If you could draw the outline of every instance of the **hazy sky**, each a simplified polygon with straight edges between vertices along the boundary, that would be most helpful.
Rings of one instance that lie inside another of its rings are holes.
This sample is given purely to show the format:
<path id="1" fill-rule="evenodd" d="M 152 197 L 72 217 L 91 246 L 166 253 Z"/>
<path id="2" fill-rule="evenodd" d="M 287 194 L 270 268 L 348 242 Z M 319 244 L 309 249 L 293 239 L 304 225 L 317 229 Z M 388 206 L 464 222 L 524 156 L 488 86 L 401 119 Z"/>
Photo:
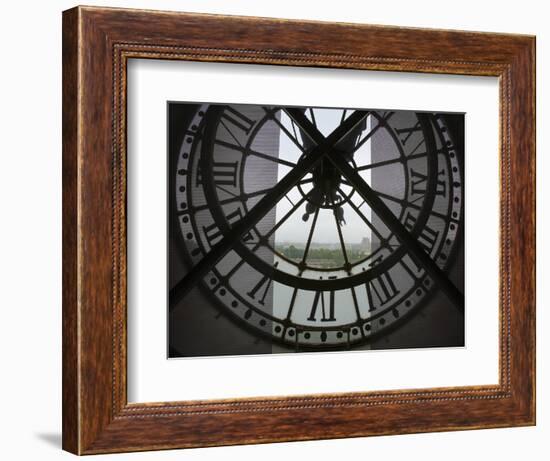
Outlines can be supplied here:
<path id="1" fill-rule="evenodd" d="M 305 212 L 305 203 L 277 231 L 275 237 L 276 242 L 305 242 L 307 238 L 314 215 L 310 215 L 308 221 L 304 222 L 302 217 Z M 362 219 L 349 205 L 343 205 L 345 223 L 342 227 L 343 238 L 346 243 L 360 243 L 364 237 L 371 238 L 371 232 Z M 339 242 L 336 223 L 332 210 L 321 210 L 316 225 L 312 241 L 318 243 L 334 243 Z M 340 123 L 343 112 L 341 109 L 314 109 L 315 121 L 319 130 L 327 137 Z M 282 130 L 280 130 L 279 158 L 295 162 L 299 159 L 301 152 Z M 361 164 L 370 163 L 371 145 L 369 140 L 357 151 L 354 157 Z M 284 199 L 277 204 L 276 214 L 278 220 L 288 212 L 292 206 L 288 200 Z M 302 197 L 296 187 L 287 195 L 295 203 Z M 287 167 L 279 164 L 278 181 L 291 170 Z M 292 132 L 291 124 L 286 114 L 282 112 L 281 123 Z M 361 210 L 367 218 L 371 218 L 371 212 L 367 205 L 362 205 Z M 363 201 L 356 192 L 352 199 L 356 205 L 360 205 Z M 361 174 L 368 183 L 370 179 L 370 169 Z M 370 120 L 367 120 L 367 131 L 370 126 Z M 347 193 L 351 190 L 347 186 Z"/>

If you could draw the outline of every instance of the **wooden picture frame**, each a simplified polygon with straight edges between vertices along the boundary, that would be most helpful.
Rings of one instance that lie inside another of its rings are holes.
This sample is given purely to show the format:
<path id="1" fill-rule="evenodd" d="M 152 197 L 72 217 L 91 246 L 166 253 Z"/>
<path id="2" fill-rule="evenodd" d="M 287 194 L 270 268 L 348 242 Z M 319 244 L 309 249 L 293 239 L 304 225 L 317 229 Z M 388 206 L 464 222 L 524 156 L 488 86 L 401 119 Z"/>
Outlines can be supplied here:
<path id="1" fill-rule="evenodd" d="M 531 425 L 535 424 L 535 38 L 531 36 L 407 28 L 88 7 L 79 7 L 63 12 L 63 449 L 76 454 L 85 454 L 301 440 Z M 500 88 L 500 312 L 499 385 L 283 397 L 128 404 L 126 390 L 126 169 L 126 62 L 131 58 L 247 63 L 487 76 L 498 76 Z"/>

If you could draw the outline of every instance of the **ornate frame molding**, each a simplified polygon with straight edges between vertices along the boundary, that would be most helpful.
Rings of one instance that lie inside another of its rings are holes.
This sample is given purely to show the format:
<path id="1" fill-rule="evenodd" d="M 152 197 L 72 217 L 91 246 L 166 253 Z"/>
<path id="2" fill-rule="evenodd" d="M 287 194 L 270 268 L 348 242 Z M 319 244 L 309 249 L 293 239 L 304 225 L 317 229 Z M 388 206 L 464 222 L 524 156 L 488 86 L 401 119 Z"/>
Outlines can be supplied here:
<path id="1" fill-rule="evenodd" d="M 79 454 L 357 436 L 527 425 L 535 424 L 535 186 L 534 37 L 524 36 L 343 24 L 85 7 L 77 7 L 63 14 L 63 448 Z M 207 61 L 497 76 L 500 81 L 500 157 L 501 173 L 500 226 L 500 383 L 496 386 L 475 386 L 417 390 L 224 400 L 128 404 L 126 391 L 126 63 L 133 58 Z M 334 35 L 347 39 L 335 42 L 324 38 Z M 271 36 L 281 37 L 275 45 Z M 208 46 L 215 41 L 220 48 Z"/>

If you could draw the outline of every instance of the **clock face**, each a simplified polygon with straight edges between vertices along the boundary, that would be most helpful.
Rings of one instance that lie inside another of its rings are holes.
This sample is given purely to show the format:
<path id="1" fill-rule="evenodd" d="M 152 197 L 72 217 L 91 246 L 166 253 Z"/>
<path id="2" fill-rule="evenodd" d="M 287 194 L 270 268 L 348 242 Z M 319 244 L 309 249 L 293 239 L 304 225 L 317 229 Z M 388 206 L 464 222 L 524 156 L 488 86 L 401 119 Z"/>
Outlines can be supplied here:
<path id="1" fill-rule="evenodd" d="M 239 328 L 293 351 L 344 350 L 364 346 L 402 326 L 434 298 L 443 299 L 441 308 L 463 313 L 463 297 L 456 281 L 456 255 L 462 244 L 464 206 L 463 155 L 454 129 L 456 124 L 450 115 L 407 111 L 337 109 L 332 108 L 202 104 L 189 106 L 184 126 L 177 127 L 183 133 L 171 164 L 170 217 L 178 255 L 189 269 L 173 286 L 170 293 L 170 309 L 185 309 L 185 295 L 198 286 L 207 301 Z M 178 335 L 178 328 L 171 328 L 171 335 Z"/>

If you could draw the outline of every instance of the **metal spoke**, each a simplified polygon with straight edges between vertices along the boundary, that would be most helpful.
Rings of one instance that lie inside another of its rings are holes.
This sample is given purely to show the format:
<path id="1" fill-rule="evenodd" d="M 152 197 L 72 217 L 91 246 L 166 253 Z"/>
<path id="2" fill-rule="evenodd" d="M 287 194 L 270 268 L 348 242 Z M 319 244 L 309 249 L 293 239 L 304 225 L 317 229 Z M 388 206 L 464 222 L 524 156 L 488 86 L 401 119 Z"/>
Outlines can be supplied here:
<path id="1" fill-rule="evenodd" d="M 346 116 L 347 109 L 343 109 L 342 114 L 342 116 L 340 122 L 341 123 L 345 120 L 345 116 Z"/>
<path id="2" fill-rule="evenodd" d="M 350 265 L 347 253 L 345 246 L 345 241 L 344 241 L 340 223 L 338 217 L 336 213 L 336 207 L 333 199 L 332 198 L 333 214 L 337 229 L 342 252 L 344 258 L 345 264 L 344 269 L 345 267 L 346 272 L 350 273 Z"/>
<path id="3" fill-rule="evenodd" d="M 221 186 L 215 185 L 220 189 L 232 196 L 232 197 L 218 201 L 220 205 L 224 205 L 239 201 L 243 202 L 252 198 L 262 195 L 264 195 L 272 190 L 273 188 L 268 188 L 256 191 L 249 193 L 245 193 L 241 195 L 234 193 Z M 205 210 L 210 208 L 209 204 L 202 205 L 191 207 L 192 212 L 197 212 Z M 184 210 L 177 211 L 177 216 L 187 214 L 191 211 L 188 209 Z M 311 179 L 306 179 L 298 182 L 299 185 L 305 184 L 311 182 Z"/>
<path id="4" fill-rule="evenodd" d="M 339 155 L 334 155 L 330 153 L 326 156 L 354 186 L 356 190 L 377 214 L 387 226 L 406 247 L 412 255 L 436 282 L 458 310 L 464 311 L 464 296 L 449 279 L 446 274 L 442 271 L 426 252 L 415 237 L 410 233 L 376 193 L 370 187 L 354 169 Z"/>
<path id="5" fill-rule="evenodd" d="M 413 202 L 410 202 L 404 199 L 401 199 L 392 195 L 375 190 L 376 194 L 381 197 L 399 204 L 405 208 L 413 208 L 421 211 L 422 207 Z M 448 217 L 441 213 L 433 210 L 429 210 L 430 214 L 443 220 L 447 221 Z"/>
<path id="6" fill-rule="evenodd" d="M 241 148 L 243 147 L 239 140 L 237 139 L 233 133 L 227 126 L 224 121 L 220 119 L 220 121 L 221 125 L 225 128 L 230 135 L 237 143 Z"/>
<path id="7" fill-rule="evenodd" d="M 375 127 L 360 141 L 357 144 L 351 152 L 351 154 L 354 154 L 358 150 L 382 127 L 384 123 L 388 121 L 394 114 L 396 112 L 391 112 L 380 121 L 379 119 L 376 127 Z"/>
<path id="8" fill-rule="evenodd" d="M 305 264 L 309 250 L 316 225 L 316 224 L 320 209 L 318 208 L 317 208 L 314 215 L 311 227 L 309 233 L 301 263 L 302 265 L 306 265 Z"/>
<path id="9" fill-rule="evenodd" d="M 302 197 L 272 228 L 268 233 L 263 236 L 258 232 L 257 232 L 260 237 L 259 242 L 256 243 L 254 247 L 251 251 L 254 252 L 263 244 L 263 241 L 269 239 L 277 230 L 281 226 L 286 222 L 295 211 L 299 209 L 302 204 L 306 201 L 306 197 Z"/>
<path id="10" fill-rule="evenodd" d="M 300 151 L 304 152 L 304 147 L 288 130 L 274 115 L 275 111 L 274 110 L 263 107 L 264 110 L 271 118 L 281 129 L 294 144 L 298 147 Z"/>
<path id="11" fill-rule="evenodd" d="M 270 161 L 287 166 L 292 167 L 296 166 L 296 163 L 292 162 L 260 152 L 255 150 L 230 143 L 222 140 L 216 139 L 215 143 L 224 147 L 240 152 L 245 155 L 247 154 Z"/>
<path id="12" fill-rule="evenodd" d="M 353 202 L 354 201 L 350 200 L 347 202 L 352 208 L 361 218 L 367 225 L 380 241 L 381 243 L 386 245 L 388 249 L 392 248 L 386 243 L 386 239 L 382 236 L 378 230 L 372 223 L 361 211 Z M 338 190 L 342 193 L 341 189 Z"/>
<path id="13" fill-rule="evenodd" d="M 338 150 L 330 150 L 325 156 L 351 184 L 362 197 L 408 250 L 434 280 L 458 310 L 464 312 L 464 296 L 449 279 L 446 274 L 442 271 L 426 252 L 414 236 L 410 233 L 376 193 L 370 187 L 353 167 L 349 165 L 343 155 Z M 297 109 L 286 109 L 287 113 L 293 118 L 301 129 L 317 144 L 324 142 L 324 137 L 310 121 Z"/>
<path id="14" fill-rule="evenodd" d="M 339 126 L 326 138 L 320 134 L 319 143 L 309 149 L 292 170 L 288 173 L 274 186 L 270 192 L 263 196 L 253 208 L 239 221 L 232 226 L 222 230 L 224 237 L 217 243 L 210 250 L 172 289 L 169 295 L 171 309 L 190 291 L 233 246 L 239 242 L 240 238 L 260 221 L 273 207 L 279 201 L 308 173 L 317 165 L 332 148 L 361 122 L 368 113 L 356 110 L 344 123 Z"/>
<path id="15" fill-rule="evenodd" d="M 296 166 L 296 163 L 279 158 L 273 157 L 263 153 L 249 149 L 247 152 L 250 155 L 270 161 L 287 166 L 292 168 Z"/>
<path id="16" fill-rule="evenodd" d="M 310 116 L 312 121 L 315 127 L 316 126 L 317 128 L 317 125 L 314 114 L 313 110 L 310 106 L 309 110 Z"/>
<path id="17" fill-rule="evenodd" d="M 429 154 L 426 152 L 416 154 L 407 156 L 405 158 L 399 157 L 388 160 L 382 161 L 361 166 L 356 169 L 356 171 L 362 171 L 366 170 L 380 167 L 396 163 L 403 163 L 403 161 L 407 162 L 414 159 L 424 157 Z"/>
<path id="18" fill-rule="evenodd" d="M 281 227 L 300 206 L 306 201 L 306 197 L 302 197 L 277 223 L 276 224 L 264 237 L 264 239 L 271 237 L 271 235 L 277 231 L 279 227 Z"/>

